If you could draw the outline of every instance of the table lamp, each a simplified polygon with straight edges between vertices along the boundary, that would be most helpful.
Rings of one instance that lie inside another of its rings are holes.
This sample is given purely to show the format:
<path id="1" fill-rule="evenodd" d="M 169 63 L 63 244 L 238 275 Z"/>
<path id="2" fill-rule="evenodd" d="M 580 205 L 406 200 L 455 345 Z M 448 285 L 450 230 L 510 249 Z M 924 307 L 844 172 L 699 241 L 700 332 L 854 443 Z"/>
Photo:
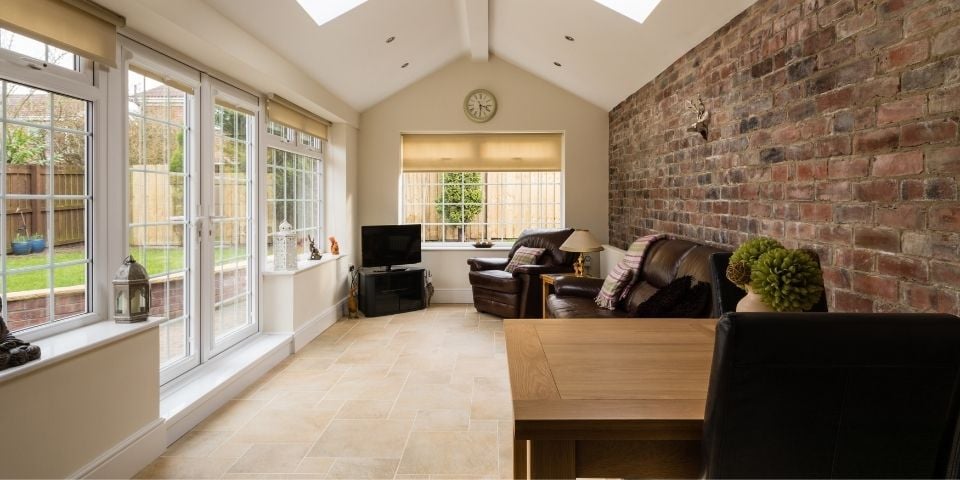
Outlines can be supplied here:
<path id="1" fill-rule="evenodd" d="M 603 247 L 589 231 L 585 229 L 576 229 L 559 248 L 563 251 L 579 253 L 579 257 L 574 264 L 574 272 L 577 277 L 582 277 L 584 273 L 584 257 L 583 253 L 602 251 Z"/>

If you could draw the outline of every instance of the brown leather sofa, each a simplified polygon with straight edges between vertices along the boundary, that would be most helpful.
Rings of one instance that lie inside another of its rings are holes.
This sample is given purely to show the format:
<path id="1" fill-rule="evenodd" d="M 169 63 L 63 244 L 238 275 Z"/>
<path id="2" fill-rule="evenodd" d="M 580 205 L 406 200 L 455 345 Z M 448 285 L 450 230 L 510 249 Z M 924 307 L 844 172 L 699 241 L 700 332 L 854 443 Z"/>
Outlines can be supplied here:
<path id="1" fill-rule="evenodd" d="M 625 300 L 619 302 L 615 310 L 608 310 L 597 306 L 594 301 L 603 283 L 603 279 L 568 276 L 558 278 L 555 282 L 555 293 L 549 295 L 546 302 L 547 317 L 558 318 L 629 317 L 636 307 L 658 290 L 677 278 L 689 275 L 698 281 L 711 284 L 711 297 L 710 308 L 706 309 L 703 316 L 715 318 L 719 317 L 720 308 L 716 297 L 711 270 L 710 254 L 726 251 L 725 250 L 680 239 L 664 239 L 656 242 L 649 247 L 642 266 L 640 276 Z"/>
<path id="2" fill-rule="evenodd" d="M 479 311 L 507 318 L 542 318 L 542 290 L 540 280 L 540 273 L 555 273 L 572 272 L 576 254 L 561 251 L 559 247 L 572 233 L 574 229 L 560 230 L 524 230 L 512 247 L 507 258 L 471 258 L 467 260 L 470 267 L 469 280 L 472 287 L 475 308 Z M 523 246 L 546 249 L 536 265 L 524 265 L 517 268 L 512 273 L 503 271 L 518 249 Z"/>

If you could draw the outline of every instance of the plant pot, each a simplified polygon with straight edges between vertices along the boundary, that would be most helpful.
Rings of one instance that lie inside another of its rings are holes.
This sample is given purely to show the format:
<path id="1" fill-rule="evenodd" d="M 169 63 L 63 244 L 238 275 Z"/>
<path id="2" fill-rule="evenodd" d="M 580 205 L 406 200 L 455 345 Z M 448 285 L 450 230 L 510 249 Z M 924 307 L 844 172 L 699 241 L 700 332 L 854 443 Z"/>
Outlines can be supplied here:
<path id="1" fill-rule="evenodd" d="M 763 302 L 762 298 L 758 293 L 753 292 L 752 288 L 748 286 L 746 296 L 737 303 L 736 310 L 738 312 L 774 312 L 775 310 Z"/>
<path id="2" fill-rule="evenodd" d="M 46 242 L 44 238 L 35 238 L 30 240 L 31 250 L 33 253 L 37 253 L 42 252 L 46 249 Z"/>
<path id="3" fill-rule="evenodd" d="M 12 255 L 26 255 L 31 253 L 31 244 L 29 240 L 19 242 L 13 240 L 12 244 Z"/>

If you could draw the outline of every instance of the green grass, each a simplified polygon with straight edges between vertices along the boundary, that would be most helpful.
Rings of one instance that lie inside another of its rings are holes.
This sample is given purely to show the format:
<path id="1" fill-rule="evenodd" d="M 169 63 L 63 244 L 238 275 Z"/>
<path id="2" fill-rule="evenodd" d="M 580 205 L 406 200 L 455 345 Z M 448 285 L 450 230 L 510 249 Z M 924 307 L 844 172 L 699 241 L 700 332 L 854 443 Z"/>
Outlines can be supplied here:
<path id="1" fill-rule="evenodd" d="M 143 265 L 151 275 L 156 275 L 164 272 L 182 270 L 184 258 L 181 246 L 167 249 L 160 247 L 150 247 L 148 248 L 134 248 L 131 252 L 136 260 Z M 49 271 L 44 269 L 17 273 L 9 273 L 7 277 L 7 292 L 16 292 L 48 288 Z M 86 280 L 86 264 L 54 268 L 55 287 L 66 287 L 84 284 Z M 45 265 L 48 261 L 48 250 L 41 253 L 18 256 L 7 254 L 7 271 Z M 54 264 L 83 260 L 83 251 L 76 248 L 59 248 L 54 250 Z M 216 248 L 216 257 L 218 262 L 244 253 L 243 249 L 231 248 Z M 169 254 L 169 266 L 167 258 Z"/>

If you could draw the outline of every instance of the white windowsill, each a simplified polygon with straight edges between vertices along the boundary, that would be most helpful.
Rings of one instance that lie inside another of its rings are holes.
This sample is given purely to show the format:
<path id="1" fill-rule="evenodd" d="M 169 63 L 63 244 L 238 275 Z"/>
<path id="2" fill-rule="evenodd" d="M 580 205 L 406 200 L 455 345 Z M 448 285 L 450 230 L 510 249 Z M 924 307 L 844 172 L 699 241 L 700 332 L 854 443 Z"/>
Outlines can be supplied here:
<path id="1" fill-rule="evenodd" d="M 469 244 L 457 245 L 432 245 L 424 244 L 422 247 L 422 251 L 475 251 L 479 252 L 486 251 L 509 251 L 513 245 L 505 244 L 500 245 L 496 244 L 489 248 L 481 248 L 475 247 Z"/>
<path id="2" fill-rule="evenodd" d="M 41 358 L 19 366 L 0 371 L 0 384 L 7 381 L 38 369 L 43 368 L 79 355 L 94 349 L 120 340 L 150 329 L 158 327 L 162 320 L 158 317 L 150 317 L 147 321 L 128 324 L 121 324 L 106 320 L 56 334 L 30 342 L 31 344 L 39 346 L 41 350 Z"/>
<path id="3" fill-rule="evenodd" d="M 331 262 L 338 259 L 343 258 L 346 254 L 339 254 L 335 255 L 330 253 L 323 253 L 321 260 L 316 260 L 302 259 L 298 260 L 298 266 L 297 270 L 285 271 L 279 271 L 273 270 L 273 265 L 269 262 L 262 273 L 265 276 L 290 276 L 298 274 L 314 268 L 320 265 Z"/>

